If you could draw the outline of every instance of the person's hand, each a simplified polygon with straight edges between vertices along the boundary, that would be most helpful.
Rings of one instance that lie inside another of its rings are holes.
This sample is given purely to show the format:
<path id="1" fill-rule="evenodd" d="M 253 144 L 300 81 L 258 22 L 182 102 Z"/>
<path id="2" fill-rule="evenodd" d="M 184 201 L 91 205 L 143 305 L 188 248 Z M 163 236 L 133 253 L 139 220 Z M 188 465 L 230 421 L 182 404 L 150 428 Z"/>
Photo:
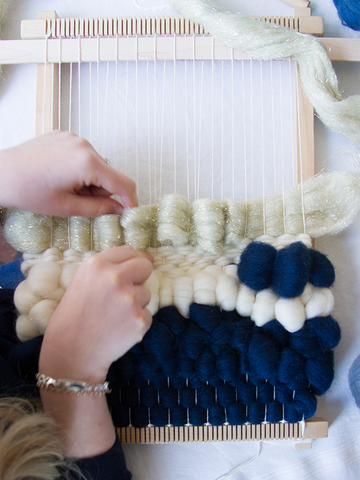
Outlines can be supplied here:
<path id="1" fill-rule="evenodd" d="M 125 207 L 135 207 L 138 203 L 135 184 L 133 180 L 109 166 L 87 141 L 70 132 L 53 131 L 15 147 L 0 152 L 0 174 L 2 182 L 2 187 L 0 191 L 0 205 L 4 207 L 17 208 L 43 214 L 47 214 L 59 216 L 68 216 L 75 215 L 93 217 L 110 213 L 121 213 L 123 209 L 122 205 L 110 196 L 115 194 L 120 196 Z"/>
<path id="2" fill-rule="evenodd" d="M 143 337 L 152 322 L 151 313 L 145 308 L 150 299 L 150 293 L 144 285 L 152 270 L 152 257 L 148 254 L 137 251 L 131 247 L 125 246 L 110 249 L 92 257 L 81 264 L 47 326 L 42 345 L 39 362 L 39 372 L 56 379 L 61 378 L 84 381 L 90 383 L 100 383 L 104 382 L 110 364 L 121 356 Z M 52 392 L 42 389 L 40 393 L 45 412 L 51 415 L 59 427 L 59 433 L 67 455 L 74 458 L 84 458 L 98 455 L 110 449 L 115 440 L 115 431 L 105 396 L 79 396 Z"/>
<path id="3" fill-rule="evenodd" d="M 126 353 L 132 346 L 140 341 L 150 326 L 152 320 L 151 315 L 146 306 L 150 300 L 150 292 L 144 285 L 152 270 L 151 256 L 127 246 L 110 249 L 92 257 L 81 264 L 47 326 L 40 355 L 39 372 L 57 378 L 68 378 L 90 382 L 104 382 L 110 364 Z"/>

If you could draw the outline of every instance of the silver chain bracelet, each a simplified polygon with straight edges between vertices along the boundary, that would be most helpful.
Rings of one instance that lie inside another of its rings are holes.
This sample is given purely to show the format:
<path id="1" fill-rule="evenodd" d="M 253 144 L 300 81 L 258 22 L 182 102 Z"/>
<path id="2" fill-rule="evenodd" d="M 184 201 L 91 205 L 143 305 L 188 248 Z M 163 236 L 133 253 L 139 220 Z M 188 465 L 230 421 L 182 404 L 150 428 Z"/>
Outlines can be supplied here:
<path id="1" fill-rule="evenodd" d="M 81 381 L 66 379 L 53 379 L 52 377 L 46 376 L 40 373 L 36 374 L 37 383 L 37 387 L 41 388 L 57 393 L 65 393 L 79 395 L 102 395 L 112 392 L 107 381 L 103 383 L 97 384 L 92 384 Z"/>

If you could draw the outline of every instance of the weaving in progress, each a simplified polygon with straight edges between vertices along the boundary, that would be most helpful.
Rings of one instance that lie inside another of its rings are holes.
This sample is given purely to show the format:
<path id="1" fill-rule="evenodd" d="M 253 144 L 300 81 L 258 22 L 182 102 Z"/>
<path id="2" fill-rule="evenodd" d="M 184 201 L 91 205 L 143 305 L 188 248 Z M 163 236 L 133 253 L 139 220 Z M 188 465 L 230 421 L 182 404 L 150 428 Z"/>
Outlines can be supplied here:
<path id="1" fill-rule="evenodd" d="M 16 327 L 21 342 L 42 334 L 81 261 L 103 250 L 127 243 L 154 256 L 154 270 L 146 285 L 152 293 L 149 306 L 154 322 L 143 340 L 111 367 L 108 378 L 113 389 L 108 398 L 114 422 L 124 443 L 177 441 L 198 435 L 197 439 L 244 439 L 244 427 L 261 425 L 263 438 L 315 438 L 318 433 L 305 434 L 307 421 L 316 414 L 317 398 L 328 390 L 334 377 L 333 350 L 340 341 L 340 327 L 333 317 L 335 269 L 328 258 L 314 247 L 314 239 L 339 233 L 351 223 L 360 207 L 359 172 L 314 173 L 313 107 L 326 126 L 360 144 L 360 98 L 355 96 L 342 100 L 327 49 L 317 38 L 301 33 L 301 20 L 308 20 L 304 33 L 321 34 L 321 21 L 308 15 L 307 3 L 289 23 L 268 18 L 264 21 L 226 12 L 206 1 L 172 1 L 174 8 L 187 19 L 58 19 L 55 12 L 43 12 L 37 23 L 23 22 L 23 41 L 40 42 L 32 54 L 38 69 L 38 134 L 58 128 L 71 130 L 88 139 L 111 165 L 133 178 L 138 183 L 140 207 L 117 214 L 90 219 L 81 217 L 59 218 L 12 210 L 4 213 L 4 233 L 9 243 L 24 254 L 21 268 L 26 278 L 15 290 L 15 303 L 19 312 Z M 309 32 L 312 19 L 315 32 Z"/>

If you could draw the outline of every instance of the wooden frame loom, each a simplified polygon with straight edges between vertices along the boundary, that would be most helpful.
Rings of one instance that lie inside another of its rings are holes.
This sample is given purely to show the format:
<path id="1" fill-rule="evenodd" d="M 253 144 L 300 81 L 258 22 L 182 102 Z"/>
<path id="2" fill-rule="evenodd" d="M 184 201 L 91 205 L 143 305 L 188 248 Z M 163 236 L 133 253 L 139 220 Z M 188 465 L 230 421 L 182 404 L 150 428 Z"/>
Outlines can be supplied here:
<path id="1" fill-rule="evenodd" d="M 56 12 L 40 12 L 38 20 L 26 20 L 22 22 L 22 40 L 0 41 L 0 64 L 37 63 L 36 122 L 36 135 L 59 128 L 59 63 L 78 62 L 81 51 L 81 62 L 97 62 L 145 60 L 246 60 L 250 58 L 245 52 L 235 51 L 212 38 L 203 28 L 182 18 L 130 18 L 88 19 L 59 19 Z M 277 424 L 265 423 L 260 425 L 220 426 L 205 425 L 200 427 L 189 425 L 178 427 L 171 426 L 138 428 L 132 427 L 117 428 L 122 443 L 171 443 L 193 441 L 294 440 L 296 448 L 311 448 L 312 439 L 327 437 L 328 424 L 325 420 L 314 418 L 305 422 L 292 424 L 281 422 Z M 296 120 L 296 172 L 297 182 L 314 176 L 314 111 L 303 91 L 296 75 L 295 83 L 299 98 L 295 105 L 294 116 Z M 274 23 L 302 32 L 321 36 L 323 32 L 323 20 L 318 17 L 312 17 L 307 1 L 299 0 L 285 1 L 294 7 L 294 17 L 261 17 L 262 21 Z M 360 61 L 360 40 L 326 39 L 323 41 L 329 46 L 331 60 Z M 44 63 L 44 39 L 46 39 L 46 63 Z"/>

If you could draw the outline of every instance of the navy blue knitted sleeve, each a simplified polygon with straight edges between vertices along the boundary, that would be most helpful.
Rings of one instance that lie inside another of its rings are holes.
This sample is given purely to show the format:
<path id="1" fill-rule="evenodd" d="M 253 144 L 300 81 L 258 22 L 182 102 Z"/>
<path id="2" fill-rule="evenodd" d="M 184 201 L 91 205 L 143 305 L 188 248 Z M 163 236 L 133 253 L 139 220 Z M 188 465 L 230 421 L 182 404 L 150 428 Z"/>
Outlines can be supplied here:
<path id="1" fill-rule="evenodd" d="M 124 455 L 121 444 L 118 437 L 113 447 L 108 451 L 101 455 L 92 458 L 77 460 L 75 463 L 80 469 L 85 476 L 87 480 L 130 480 L 132 477 L 131 473 L 127 470 Z M 74 480 L 78 480 L 79 476 L 73 476 Z"/>

